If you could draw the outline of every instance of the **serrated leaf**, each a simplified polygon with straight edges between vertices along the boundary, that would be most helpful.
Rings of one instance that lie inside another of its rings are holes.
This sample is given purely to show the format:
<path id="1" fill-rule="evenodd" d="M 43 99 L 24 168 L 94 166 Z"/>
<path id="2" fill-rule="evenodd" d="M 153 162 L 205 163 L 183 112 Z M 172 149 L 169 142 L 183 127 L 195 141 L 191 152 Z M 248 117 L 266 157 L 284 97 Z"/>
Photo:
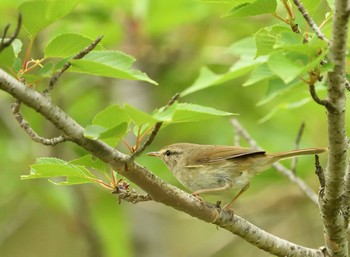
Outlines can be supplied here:
<path id="1" fill-rule="evenodd" d="M 292 88 L 304 83 L 304 82 L 300 80 L 296 80 L 290 83 L 286 84 L 281 80 L 282 79 L 277 78 L 268 81 L 268 89 L 266 94 L 263 99 L 262 99 L 256 104 L 259 106 L 267 103 L 279 96 L 288 92 L 288 90 L 292 89 Z"/>
<path id="2" fill-rule="evenodd" d="M 23 19 L 23 26 L 28 31 L 29 37 L 33 39 L 39 32 L 57 20 L 63 17 L 69 13 L 77 4 L 79 0 L 52 0 L 48 1 L 42 0 L 37 0 L 33 1 L 27 1 L 22 3 L 19 7 L 19 11 L 22 15 Z"/>
<path id="3" fill-rule="evenodd" d="M 104 172 L 106 172 L 108 169 L 109 165 L 102 161 L 96 157 L 92 156 L 91 154 L 87 154 L 77 159 L 70 161 L 69 164 L 84 166 L 90 168 Z"/>
<path id="4" fill-rule="evenodd" d="M 275 49 L 282 49 L 286 51 L 289 51 L 304 54 L 304 55 L 312 57 L 317 56 L 321 49 L 325 49 L 328 47 L 327 43 L 320 39 L 316 37 L 317 36 L 311 38 L 308 43 L 303 43 L 303 37 L 300 35 L 290 31 L 288 32 L 282 32 L 278 34 L 276 38 L 276 42 L 274 46 Z"/>
<path id="5" fill-rule="evenodd" d="M 92 140 L 103 139 L 112 139 L 113 145 L 114 145 L 118 142 L 120 138 L 126 134 L 128 128 L 128 124 L 125 122 L 113 127 L 108 129 L 108 128 L 102 126 L 96 125 L 88 125 L 84 130 L 84 137 L 88 138 Z"/>
<path id="6" fill-rule="evenodd" d="M 100 139 L 112 146 L 115 146 L 122 137 L 127 133 L 128 129 L 128 124 L 131 120 L 125 110 L 121 109 L 118 105 L 109 106 L 97 114 L 94 118 L 91 125 L 87 126 L 84 131 L 84 137 L 94 140 Z"/>
<path id="7" fill-rule="evenodd" d="M 276 75 L 284 81 L 284 83 L 288 83 L 295 79 L 302 71 L 303 70 L 303 66 L 302 65 L 297 63 L 289 58 L 281 52 L 277 53 L 275 53 L 269 56 L 269 58 L 267 63 L 270 70 Z"/>
<path id="8" fill-rule="evenodd" d="M 254 16 L 264 14 L 276 13 L 277 3 L 275 0 L 256 0 L 255 2 L 249 3 L 244 3 L 240 5 L 233 8 L 227 16 L 242 17 L 250 16 Z"/>
<path id="9" fill-rule="evenodd" d="M 171 123 L 189 122 L 193 122 L 207 119 L 215 117 L 224 116 L 236 115 L 236 114 L 218 110 L 210 107 L 207 107 L 199 105 L 187 103 L 178 103 L 176 107 L 176 110 L 173 116 Z"/>
<path id="10" fill-rule="evenodd" d="M 142 111 L 130 105 L 126 104 L 125 107 L 126 112 L 128 113 L 132 121 L 138 126 L 140 126 L 146 124 L 155 124 L 157 121 L 154 117 L 149 114 Z"/>
<path id="11" fill-rule="evenodd" d="M 141 72 L 142 71 L 132 69 L 131 65 L 134 63 L 135 59 L 127 54 L 117 51 L 93 51 L 86 55 L 83 59 L 75 60 L 70 61 L 72 65 L 68 71 L 72 72 L 83 73 L 93 75 L 125 79 L 134 80 L 138 80 L 145 81 L 157 85 L 157 82 L 149 78 L 146 74 Z"/>
<path id="12" fill-rule="evenodd" d="M 127 112 L 118 105 L 111 105 L 106 108 L 94 116 L 92 123 L 96 125 L 100 125 L 106 128 L 111 128 L 125 122 L 127 123 L 131 120 Z"/>
<path id="13" fill-rule="evenodd" d="M 202 68 L 199 76 L 193 84 L 182 92 L 180 96 L 184 96 L 198 91 L 210 87 L 219 85 L 236 78 L 245 74 L 251 71 L 255 67 L 261 63 L 265 62 L 265 58 L 253 59 L 244 59 L 239 60 L 234 64 L 231 67 L 226 73 L 220 74 L 216 74 L 211 71 L 205 67 Z"/>
<path id="14" fill-rule="evenodd" d="M 70 57 L 75 55 L 84 49 L 91 44 L 94 40 L 80 34 L 72 33 L 66 33 L 58 36 L 52 39 L 45 49 L 44 54 L 45 52 L 45 58 L 51 58 L 55 57 L 64 58 Z M 103 48 L 99 43 L 94 50 L 103 50 Z"/>
<path id="15" fill-rule="evenodd" d="M 241 58 L 248 59 L 254 59 L 256 51 L 256 43 L 254 37 L 246 37 L 248 38 L 244 38 L 234 43 L 230 46 L 228 47 L 227 52 L 233 55 L 238 56 Z"/>
<path id="16" fill-rule="evenodd" d="M 16 39 L 15 39 L 10 46 L 5 48 L 0 54 L 0 67 L 4 67 L 11 68 L 14 64 L 18 55 L 21 51 L 22 47 L 22 43 L 20 40 Z M 2 40 L 0 37 L 0 41 Z"/>
<path id="17" fill-rule="evenodd" d="M 273 73 L 271 71 L 265 62 L 254 69 L 251 73 L 249 79 L 242 85 L 245 86 L 249 86 L 255 84 L 264 80 L 269 79 L 269 80 L 277 76 Z"/>
<path id="18" fill-rule="evenodd" d="M 21 180 L 22 179 L 50 178 L 63 177 L 67 180 L 59 183 L 53 182 L 53 183 L 65 185 L 69 185 L 85 183 L 90 183 L 95 182 L 91 179 L 96 177 L 88 171 L 85 167 L 77 165 L 70 164 L 62 160 L 55 158 L 44 158 L 46 157 L 37 159 L 36 163 L 31 166 L 30 174 L 28 175 L 21 176 Z"/>
<path id="19" fill-rule="evenodd" d="M 195 92 L 209 87 L 215 85 L 221 76 L 221 75 L 216 74 L 210 70 L 206 67 L 202 67 L 199 75 L 195 82 L 189 87 L 182 92 L 181 95 L 182 96 L 188 95 Z"/>
<path id="20" fill-rule="evenodd" d="M 255 33 L 254 37 L 256 48 L 256 53 L 255 57 L 271 54 L 271 53 L 276 51 L 275 46 L 278 35 L 279 35 L 285 31 L 289 32 L 290 30 L 291 29 L 284 26 L 278 25 L 273 25 L 271 26 L 260 29 L 258 32 Z"/>

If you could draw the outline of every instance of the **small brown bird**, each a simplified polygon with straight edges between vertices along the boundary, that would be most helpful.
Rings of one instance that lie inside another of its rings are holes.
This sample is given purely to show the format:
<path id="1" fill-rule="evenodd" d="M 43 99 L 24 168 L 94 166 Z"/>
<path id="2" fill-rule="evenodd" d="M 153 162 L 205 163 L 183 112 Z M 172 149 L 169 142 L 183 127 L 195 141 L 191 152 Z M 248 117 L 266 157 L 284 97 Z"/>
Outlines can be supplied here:
<path id="1" fill-rule="evenodd" d="M 265 151 L 233 146 L 205 145 L 186 143 L 177 143 L 165 147 L 157 152 L 151 152 L 147 154 L 150 156 L 155 156 L 160 158 L 172 172 L 179 182 L 192 191 L 195 196 L 205 193 L 223 192 L 232 189 L 241 189 L 239 192 L 224 208 L 229 209 L 233 202 L 249 187 L 252 177 L 258 173 L 267 169 L 275 162 L 280 160 L 302 155 L 308 155 L 321 153 L 327 150 L 324 148 L 313 148 L 294 150 L 276 153 L 266 153 Z"/>

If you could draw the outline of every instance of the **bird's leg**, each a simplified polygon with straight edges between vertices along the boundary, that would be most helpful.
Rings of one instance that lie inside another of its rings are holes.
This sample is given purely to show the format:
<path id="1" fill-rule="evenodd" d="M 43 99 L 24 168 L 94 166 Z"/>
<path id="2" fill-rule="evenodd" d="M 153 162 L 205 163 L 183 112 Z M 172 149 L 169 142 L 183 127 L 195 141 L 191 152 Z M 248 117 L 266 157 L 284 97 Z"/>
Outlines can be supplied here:
<path id="1" fill-rule="evenodd" d="M 205 193 L 209 193 L 223 191 L 227 190 L 232 188 L 232 182 L 228 181 L 226 181 L 225 185 L 221 187 L 214 188 L 202 189 L 196 191 L 192 193 L 192 195 L 196 196 L 200 196 L 198 195 Z"/>
<path id="2" fill-rule="evenodd" d="M 250 184 L 251 183 L 247 183 L 237 194 L 232 200 L 223 207 L 224 209 L 229 210 L 231 205 L 233 204 L 235 200 L 249 188 Z"/>

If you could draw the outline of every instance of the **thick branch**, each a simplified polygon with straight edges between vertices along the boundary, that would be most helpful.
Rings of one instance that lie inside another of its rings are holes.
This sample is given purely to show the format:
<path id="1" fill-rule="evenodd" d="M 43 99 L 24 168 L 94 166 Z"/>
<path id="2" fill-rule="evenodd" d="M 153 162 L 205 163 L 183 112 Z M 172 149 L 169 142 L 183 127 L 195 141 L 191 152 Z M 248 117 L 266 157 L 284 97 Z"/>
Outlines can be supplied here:
<path id="1" fill-rule="evenodd" d="M 328 132 L 329 148 L 328 163 L 325 175 L 325 184 L 324 197 L 320 203 L 324 226 L 326 247 L 330 256 L 347 256 L 348 252 L 347 234 L 346 230 L 348 225 L 342 213 L 343 203 L 342 196 L 344 192 L 344 177 L 347 166 L 347 144 L 345 126 L 345 110 L 346 106 L 345 89 L 345 85 L 346 81 L 345 76 L 345 64 L 348 27 L 349 11 L 349 4 L 347 0 L 334 0 L 334 10 L 332 36 L 329 58 L 334 65 L 333 71 L 328 73 L 328 100 L 334 108 L 333 110 L 329 109 L 327 113 L 328 123 Z"/>
<path id="2" fill-rule="evenodd" d="M 165 204 L 206 222 L 214 222 L 219 226 L 239 236 L 260 248 L 273 254 L 280 256 L 324 256 L 321 250 L 306 248 L 289 242 L 272 235 L 258 228 L 236 215 L 232 217 L 230 212 L 223 210 L 218 211 L 216 207 L 205 203 L 193 196 L 165 182 L 143 167 L 132 161 L 125 155 L 101 141 L 84 138 L 83 133 L 84 129 L 64 112 L 53 104 L 51 100 L 33 89 L 25 86 L 1 70 L 0 71 L 0 88 L 30 107 L 34 109 L 50 121 L 71 140 L 105 162 L 110 164 L 113 169 L 139 186 L 149 194 L 153 200 Z"/>

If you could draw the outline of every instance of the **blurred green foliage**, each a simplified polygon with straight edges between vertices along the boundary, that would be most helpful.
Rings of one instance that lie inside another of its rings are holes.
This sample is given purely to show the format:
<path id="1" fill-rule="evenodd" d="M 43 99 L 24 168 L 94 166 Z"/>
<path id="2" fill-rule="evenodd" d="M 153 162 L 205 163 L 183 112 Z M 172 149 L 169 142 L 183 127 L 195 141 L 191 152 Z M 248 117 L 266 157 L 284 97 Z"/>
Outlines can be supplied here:
<path id="1" fill-rule="evenodd" d="M 40 156 L 52 156 L 69 161 L 85 154 L 83 150 L 70 143 L 49 147 L 36 144 L 20 128 L 11 114 L 10 105 L 14 100 L 4 93 L 0 93 L 0 139 L 2 147 L 0 151 L 0 160 L 3 165 L 0 175 L 0 256 L 107 256 L 243 256 L 270 256 L 250 246 L 226 232 L 155 203 L 143 203 L 134 206 L 124 201 L 120 206 L 115 196 L 96 186 L 57 187 L 45 180 L 20 180 L 20 176 L 29 173 L 29 166 Z M 90 124 L 96 114 L 111 104 L 130 104 L 148 113 L 162 106 L 176 93 L 188 88 L 198 78 L 201 67 L 206 66 L 216 73 L 225 73 L 237 58 L 227 51 L 232 44 L 257 32 L 264 27 L 281 22 L 271 15 L 265 15 L 248 18 L 224 17 L 233 7 L 234 3 L 184 0 L 169 1 L 155 0 L 109 0 L 97 1 L 88 0 L 79 2 L 75 9 L 65 17 L 39 33 L 33 45 L 32 58 L 42 58 L 44 49 L 54 37 L 64 33 L 80 33 L 91 39 L 104 34 L 103 44 L 106 49 L 124 51 L 136 58 L 136 68 L 148 74 L 159 86 L 137 81 L 129 81 L 78 74 L 66 74 L 59 82 L 53 94 L 54 101 L 84 127 Z M 268 151 L 281 151 L 293 148 L 298 129 L 303 121 L 306 125 L 300 147 L 321 147 L 327 145 L 327 135 L 324 109 L 311 101 L 292 106 L 288 105 L 309 97 L 307 85 L 300 83 L 281 94 L 274 94 L 274 101 L 264 101 L 277 91 L 263 82 L 259 84 L 242 87 L 248 76 L 243 76 L 183 97 L 181 101 L 207 106 L 233 113 L 240 113 L 238 119 L 258 142 Z M 263 228 L 284 238 L 316 248 L 323 242 L 317 208 L 300 193 L 299 189 L 271 169 L 255 178 L 250 189 L 235 205 L 235 211 Z M 234 131 L 229 118 L 221 117 L 210 120 L 171 125 L 162 130 L 149 150 L 154 150 L 171 143 L 183 141 L 210 144 L 233 144 Z M 56 136 L 58 132 L 36 113 L 24 107 L 23 114 L 38 133 L 46 137 Z M 0 28 L 4 28 L 8 22 L 13 30 L 16 22 L 18 5 L 25 1 L 13 0 L 2 0 Z M 138 160 L 164 179 L 182 188 L 159 160 L 141 156 Z M 305 157 L 299 160 L 298 173 L 317 191 L 317 180 L 313 173 L 313 159 Z M 29 41 L 23 29 L 20 38 L 24 44 L 24 54 Z M 274 115 L 263 123 L 259 122 L 272 111 Z M 136 139 L 131 135 L 126 139 L 132 144 Z M 36 88 L 43 89 L 46 85 L 44 80 Z M 297 17 L 303 30 L 305 25 L 301 18 Z M 316 18 L 322 21 L 322 17 L 315 10 Z M 121 143 L 120 150 L 128 152 Z M 296 229 L 290 230 L 291 223 Z M 326 92 L 320 90 L 321 97 Z"/>

